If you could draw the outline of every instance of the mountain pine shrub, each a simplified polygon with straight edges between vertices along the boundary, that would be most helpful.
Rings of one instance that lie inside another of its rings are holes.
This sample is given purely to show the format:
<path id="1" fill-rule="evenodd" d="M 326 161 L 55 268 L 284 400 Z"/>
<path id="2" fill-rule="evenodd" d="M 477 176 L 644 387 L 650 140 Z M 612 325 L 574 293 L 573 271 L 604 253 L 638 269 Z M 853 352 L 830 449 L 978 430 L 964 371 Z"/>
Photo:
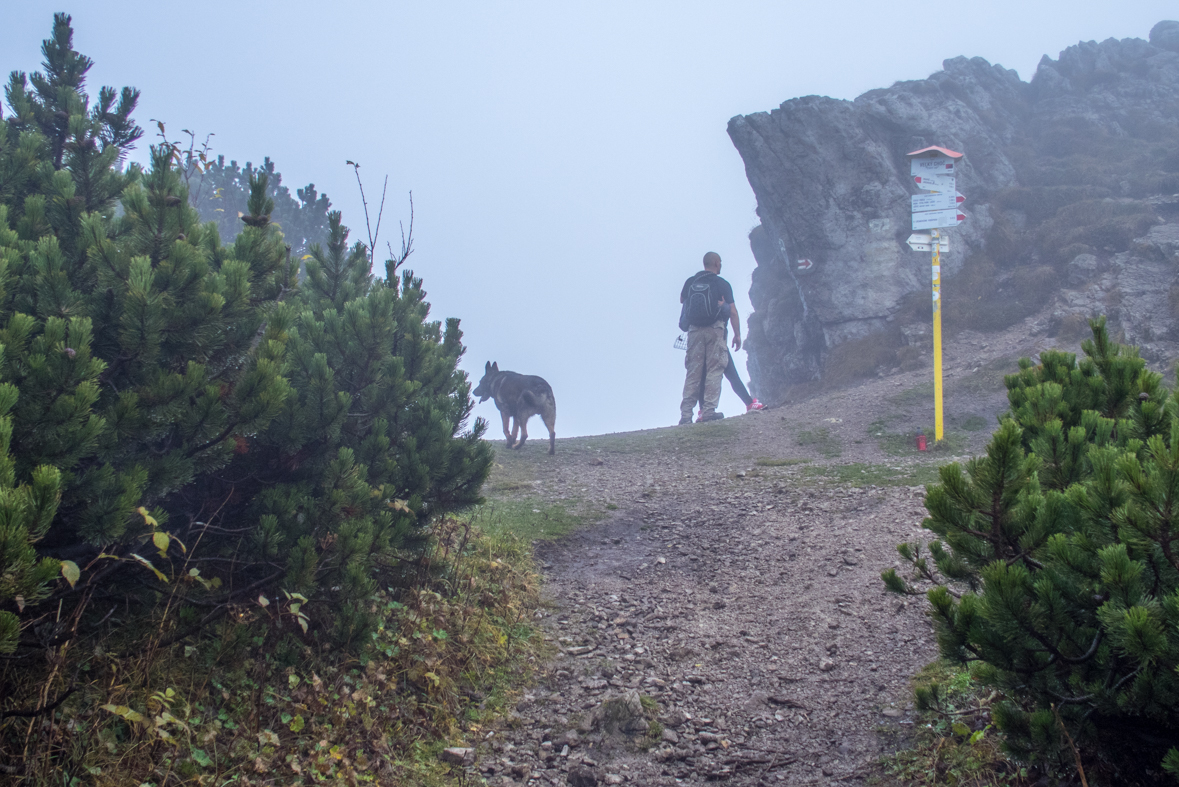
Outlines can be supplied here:
<path id="1" fill-rule="evenodd" d="M 926 593 L 942 656 L 969 665 L 975 679 L 1002 692 L 993 716 L 1011 754 L 1023 760 L 1056 762 L 1072 740 L 1112 761 L 1126 763 L 1146 746 L 1172 746 L 1164 765 L 1179 773 L 1179 566 L 1179 404 L 1132 349 L 1110 342 L 1104 318 L 1091 322 L 1093 338 L 1083 343 L 1084 359 L 1056 351 L 1043 353 L 1038 366 L 1023 358 L 1018 372 L 1005 378 L 1011 407 L 982 457 L 940 468 L 941 483 L 927 490 L 925 527 L 939 537 L 923 550 L 917 543 L 897 547 L 914 568 L 914 579 L 933 584 Z M 919 591 L 890 568 L 882 576 L 890 591 L 912 594 Z"/>
<path id="2" fill-rule="evenodd" d="M 421 546 L 427 518 L 475 502 L 491 462 L 481 420 L 469 427 L 469 385 L 456 364 L 463 351 L 457 320 L 431 321 L 421 280 L 392 264 L 383 279 L 372 275 L 364 246 L 349 247 L 339 213 L 332 213 L 325 246 L 310 244 L 306 285 L 273 213 L 275 203 L 266 172 L 251 172 L 240 230 L 228 246 L 190 204 L 184 156 L 176 143 L 152 146 L 147 168 L 125 164 L 126 154 L 143 132 L 130 120 L 139 92 L 102 87 L 93 103 L 84 90 L 91 61 L 73 50 L 69 15 L 57 14 L 41 74 L 12 73 L 5 92 L 10 113 L 0 117 L 0 522 L 0 650 L 21 656 L 88 632 L 83 609 L 95 596 L 126 602 L 116 620 L 124 630 L 152 613 L 157 599 L 170 598 L 158 629 L 178 639 L 229 613 L 237 605 L 296 592 L 309 600 L 296 618 L 316 636 L 332 633 L 352 643 L 372 625 L 365 599 L 379 586 L 393 586 Z M 36 633 L 30 626 L 50 603 L 82 621 L 71 635 Z"/>
<path id="3" fill-rule="evenodd" d="M 326 242 L 331 203 L 327 195 L 318 193 L 313 183 L 296 189 L 293 197 L 269 157 L 257 168 L 249 162 L 243 167 L 233 160 L 226 162 L 224 156 L 212 156 L 194 149 L 183 151 L 184 166 L 183 170 L 189 189 L 189 198 L 202 220 L 215 222 L 223 242 L 231 242 L 244 227 L 238 216 L 246 212 L 251 192 L 251 180 L 266 176 L 268 197 L 274 200 L 272 219 L 281 229 L 286 243 L 291 246 L 294 259 L 302 259 L 312 244 Z M 206 155 L 205 162 L 200 159 L 201 153 Z"/>

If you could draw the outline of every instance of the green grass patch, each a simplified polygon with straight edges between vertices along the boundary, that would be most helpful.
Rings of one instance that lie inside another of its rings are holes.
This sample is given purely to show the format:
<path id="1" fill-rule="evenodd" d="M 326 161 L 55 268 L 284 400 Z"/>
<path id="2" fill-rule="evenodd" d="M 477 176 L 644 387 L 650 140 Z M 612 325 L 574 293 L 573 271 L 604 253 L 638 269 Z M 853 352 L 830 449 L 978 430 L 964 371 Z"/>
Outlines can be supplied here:
<path id="1" fill-rule="evenodd" d="M 914 729 L 916 734 L 909 747 L 884 757 L 880 762 L 883 772 L 894 781 L 912 787 L 940 787 L 944 785 L 997 786 L 1020 787 L 1031 783 L 1026 769 L 1008 760 L 1002 753 L 1000 735 L 990 726 L 991 704 L 996 698 L 989 690 L 983 691 L 966 668 L 939 659 L 926 666 L 914 678 L 913 685 L 916 704 Z"/>
<path id="2" fill-rule="evenodd" d="M 889 402 L 899 406 L 925 405 L 932 406 L 934 391 L 934 384 L 932 380 L 899 392 L 887 398 Z"/>
<path id="3" fill-rule="evenodd" d="M 934 455 L 957 455 L 966 451 L 968 444 L 968 439 L 964 434 L 943 430 L 943 440 L 934 440 L 935 429 L 931 426 L 921 431 L 927 438 L 927 453 Z M 917 453 L 915 442 L 913 452 Z"/>
<path id="4" fill-rule="evenodd" d="M 765 457 L 756 459 L 754 464 L 760 467 L 783 467 L 809 463 L 811 460 L 803 458 L 772 458 Z"/>
<path id="5" fill-rule="evenodd" d="M 919 456 L 923 453 L 918 450 L 916 437 L 921 434 L 925 434 L 927 448 L 925 453 L 935 455 L 954 455 L 967 450 L 968 438 L 962 433 L 943 431 L 943 438 L 940 442 L 934 439 L 935 431 L 933 427 L 917 428 L 904 432 L 888 432 L 887 424 L 889 419 L 879 419 L 868 426 L 868 434 L 876 440 L 881 450 L 892 456 Z M 984 418 L 978 417 L 984 428 L 986 423 Z"/>
<path id="6" fill-rule="evenodd" d="M 929 464 L 919 464 L 903 466 L 893 466 L 882 464 L 852 463 L 852 464 L 815 466 L 806 468 L 804 472 L 808 477 L 832 479 L 849 486 L 911 486 L 924 485 L 939 482 L 937 465 Z"/>
<path id="7" fill-rule="evenodd" d="M 979 366 L 967 374 L 952 382 L 954 389 L 958 391 L 982 395 L 990 393 L 1005 391 L 1004 376 L 1018 372 L 1018 362 L 1015 358 L 1000 357 Z"/>
<path id="8" fill-rule="evenodd" d="M 497 447 L 495 460 L 490 473 L 483 487 L 483 494 L 492 498 L 519 496 L 519 493 L 533 490 L 537 472 L 537 464 L 526 456 L 521 456 L 520 452 L 509 450 L 501 445 Z"/>
<path id="9" fill-rule="evenodd" d="M 957 425 L 961 430 L 972 432 L 983 431 L 993 426 L 992 421 L 982 416 L 976 414 L 972 414 L 962 419 Z"/>
<path id="10" fill-rule="evenodd" d="M 549 502 L 534 498 L 494 500 L 471 509 L 470 515 L 475 525 L 491 537 L 511 534 L 527 543 L 536 540 L 549 540 L 559 538 L 571 532 L 579 526 L 597 521 L 605 513 L 588 510 L 571 510 L 569 502 Z"/>
<path id="11" fill-rule="evenodd" d="M 484 492 L 489 495 L 495 497 L 507 494 L 519 492 L 532 489 L 534 485 L 531 481 L 516 479 L 496 479 L 486 482 L 484 488 Z"/>
<path id="12" fill-rule="evenodd" d="M 875 439 L 879 446 L 885 453 L 895 456 L 906 456 L 918 453 L 916 445 L 916 435 L 920 433 L 920 429 L 902 433 L 890 431 L 888 425 L 892 418 L 882 418 L 871 423 L 867 429 L 869 435 Z"/>
<path id="13" fill-rule="evenodd" d="M 814 447 L 827 458 L 836 458 L 842 453 L 838 438 L 825 427 L 820 427 L 815 429 L 802 431 L 797 434 L 796 443 L 800 446 Z"/>
<path id="14" fill-rule="evenodd" d="M 624 454 L 677 451 L 701 452 L 736 443 L 739 439 L 736 422 L 730 418 L 711 422 L 588 437 L 572 439 L 558 448 L 574 454 Z"/>

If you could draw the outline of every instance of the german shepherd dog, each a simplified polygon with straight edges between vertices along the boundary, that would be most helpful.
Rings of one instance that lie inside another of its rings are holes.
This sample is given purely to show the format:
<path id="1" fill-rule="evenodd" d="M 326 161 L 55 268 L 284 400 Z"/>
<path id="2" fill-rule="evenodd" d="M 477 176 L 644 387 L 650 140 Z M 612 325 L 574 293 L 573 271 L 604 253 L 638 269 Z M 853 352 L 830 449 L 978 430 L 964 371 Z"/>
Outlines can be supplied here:
<path id="1" fill-rule="evenodd" d="M 555 421 L 556 411 L 555 398 L 550 385 L 542 377 L 498 370 L 498 363 L 488 362 L 485 367 L 485 374 L 472 392 L 482 402 L 492 397 L 501 414 L 507 447 L 522 448 L 527 438 L 527 422 L 532 415 L 540 415 L 549 432 L 550 440 L 549 454 L 555 454 Z M 514 422 L 509 429 L 509 422 L 512 418 Z M 519 443 L 515 442 L 519 431 Z"/>

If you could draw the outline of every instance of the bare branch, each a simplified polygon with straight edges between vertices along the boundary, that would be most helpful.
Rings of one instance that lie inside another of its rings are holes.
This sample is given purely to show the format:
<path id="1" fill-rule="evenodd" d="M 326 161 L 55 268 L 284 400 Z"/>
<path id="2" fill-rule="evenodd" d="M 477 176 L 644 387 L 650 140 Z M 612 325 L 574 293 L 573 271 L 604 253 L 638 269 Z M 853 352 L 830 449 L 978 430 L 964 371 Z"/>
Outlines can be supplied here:
<path id="1" fill-rule="evenodd" d="M 400 253 L 395 254 L 390 244 L 386 244 L 389 251 L 389 258 L 392 265 L 387 271 L 391 277 L 413 252 L 413 237 L 414 205 L 411 190 L 409 194 L 410 212 L 411 212 L 408 233 L 405 228 L 404 223 L 400 223 L 401 229 L 401 248 Z"/>
<path id="2" fill-rule="evenodd" d="M 381 202 L 379 208 L 375 231 L 370 232 L 369 239 L 370 264 L 375 262 L 375 245 L 379 235 L 379 231 L 386 197 L 388 177 L 387 174 L 384 179 Z"/>
<path id="3" fill-rule="evenodd" d="M 368 238 L 368 252 L 370 264 L 372 263 L 375 250 L 375 244 L 379 234 L 379 228 L 385 200 L 385 194 L 387 187 L 387 175 L 385 179 L 385 184 L 382 191 L 382 197 L 379 209 L 376 230 L 375 234 L 372 226 L 366 197 L 359 171 L 359 163 L 349 160 L 345 164 L 353 166 L 362 200 L 366 223 L 366 230 Z"/>

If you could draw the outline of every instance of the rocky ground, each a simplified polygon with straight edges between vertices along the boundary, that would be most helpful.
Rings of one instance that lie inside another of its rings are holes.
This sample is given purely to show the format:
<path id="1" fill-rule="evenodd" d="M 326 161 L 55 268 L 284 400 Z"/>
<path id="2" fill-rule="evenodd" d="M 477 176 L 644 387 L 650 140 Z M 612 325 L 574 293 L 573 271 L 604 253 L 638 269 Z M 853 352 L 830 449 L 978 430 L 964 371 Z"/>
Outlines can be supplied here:
<path id="1" fill-rule="evenodd" d="M 1023 326 L 1000 336 L 960 336 L 947 346 L 946 389 L 947 439 L 932 452 L 917 452 L 913 436 L 933 421 L 930 370 L 885 376 L 860 387 L 716 423 L 559 441 L 555 458 L 538 441 L 519 452 L 500 448 L 490 493 L 515 500 L 560 501 L 604 516 L 561 540 L 537 543 L 549 603 L 537 616 L 556 653 L 501 727 L 485 734 L 471 769 L 494 785 L 691 784 L 720 780 L 736 785 L 861 785 L 879 771 L 874 763 L 912 729 L 910 678 L 937 654 L 924 603 L 886 593 L 879 577 L 882 569 L 900 564 L 894 545 L 921 536 L 924 488 L 941 464 L 981 451 L 1006 400 L 1001 375 L 1054 341 L 1030 337 Z"/>

